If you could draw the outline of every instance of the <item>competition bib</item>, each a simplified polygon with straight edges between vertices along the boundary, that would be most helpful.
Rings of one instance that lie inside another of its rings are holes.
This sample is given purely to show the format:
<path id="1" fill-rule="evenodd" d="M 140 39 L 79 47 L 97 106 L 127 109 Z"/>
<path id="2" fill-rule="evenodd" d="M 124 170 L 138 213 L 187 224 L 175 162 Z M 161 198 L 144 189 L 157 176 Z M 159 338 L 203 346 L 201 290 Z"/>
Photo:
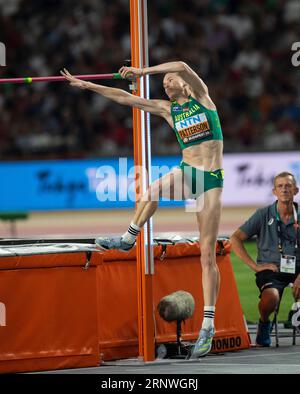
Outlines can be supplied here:
<path id="1" fill-rule="evenodd" d="M 179 121 L 175 123 L 175 126 L 179 136 L 184 143 L 188 143 L 200 140 L 209 136 L 212 136 L 212 132 L 211 130 L 205 113 L 201 113 L 187 118 Z"/>

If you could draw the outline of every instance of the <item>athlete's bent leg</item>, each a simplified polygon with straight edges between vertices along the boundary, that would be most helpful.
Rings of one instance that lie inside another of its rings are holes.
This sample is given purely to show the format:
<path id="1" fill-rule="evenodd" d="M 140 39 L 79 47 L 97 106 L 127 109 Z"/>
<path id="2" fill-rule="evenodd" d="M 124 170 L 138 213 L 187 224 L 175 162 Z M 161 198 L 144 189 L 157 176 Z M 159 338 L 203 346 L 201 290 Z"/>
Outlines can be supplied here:
<path id="1" fill-rule="evenodd" d="M 172 200 L 177 197 L 183 198 L 183 184 L 182 171 L 175 168 L 172 172 L 168 173 L 154 182 L 149 188 L 139 201 L 137 209 L 132 222 L 141 228 L 154 214 L 158 206 L 159 197 L 163 197 Z M 180 187 L 182 189 L 174 191 L 175 187 Z"/>
<path id="2" fill-rule="evenodd" d="M 180 169 L 174 169 L 173 171 L 165 175 L 153 183 L 139 201 L 135 215 L 128 229 L 121 237 L 111 238 L 100 237 L 95 240 L 96 245 L 100 248 L 105 250 L 114 249 L 118 249 L 124 251 L 128 251 L 133 247 L 142 227 L 154 214 L 157 209 L 159 198 L 162 197 L 173 199 L 174 195 L 174 185 L 182 184 L 182 174 Z M 178 196 L 179 193 L 175 194 Z"/>

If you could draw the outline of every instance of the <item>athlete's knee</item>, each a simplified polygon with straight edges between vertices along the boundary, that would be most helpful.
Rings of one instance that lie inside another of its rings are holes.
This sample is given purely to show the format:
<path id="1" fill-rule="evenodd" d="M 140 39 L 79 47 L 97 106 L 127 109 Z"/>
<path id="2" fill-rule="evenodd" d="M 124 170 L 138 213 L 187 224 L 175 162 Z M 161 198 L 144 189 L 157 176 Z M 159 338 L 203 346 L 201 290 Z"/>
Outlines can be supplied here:
<path id="1" fill-rule="evenodd" d="M 143 194 L 139 201 L 145 202 L 147 203 L 151 202 L 155 202 L 159 201 L 159 185 L 156 184 L 158 183 L 151 184 L 147 191 Z"/>
<path id="2" fill-rule="evenodd" d="M 216 264 L 215 249 L 216 248 L 211 245 L 207 244 L 203 244 L 205 245 L 201 245 L 201 264 L 203 268 L 205 268 L 213 266 Z"/>
<path id="3" fill-rule="evenodd" d="M 142 202 L 143 205 L 139 205 L 142 203 L 140 202 L 138 206 L 143 208 L 143 210 L 147 209 L 147 210 L 151 209 L 152 210 L 156 210 L 158 206 L 158 201 L 155 201 L 147 200 Z"/>

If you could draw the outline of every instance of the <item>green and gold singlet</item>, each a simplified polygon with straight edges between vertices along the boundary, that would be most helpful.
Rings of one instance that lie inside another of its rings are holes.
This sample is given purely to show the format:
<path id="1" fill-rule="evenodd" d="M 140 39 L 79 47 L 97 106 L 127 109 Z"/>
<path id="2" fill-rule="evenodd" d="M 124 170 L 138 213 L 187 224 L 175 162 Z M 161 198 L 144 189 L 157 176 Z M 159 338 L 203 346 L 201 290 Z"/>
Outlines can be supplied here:
<path id="1" fill-rule="evenodd" d="M 174 128 L 178 141 L 182 150 L 186 149 L 188 147 L 199 144 L 205 141 L 214 140 L 223 140 L 222 130 L 218 114 L 216 110 L 211 110 L 206 108 L 191 96 L 187 102 L 181 105 L 174 101 L 171 105 L 171 115 L 173 120 Z"/>
<path id="2" fill-rule="evenodd" d="M 211 110 L 206 108 L 192 97 L 189 97 L 189 101 L 181 105 L 174 101 L 171 105 L 171 114 L 174 126 L 173 127 L 178 141 L 182 150 L 183 150 L 191 146 L 200 144 L 205 141 L 214 140 L 223 140 L 222 130 L 218 114 L 216 110 Z M 187 168 L 191 167 L 191 172 L 186 175 L 187 179 L 192 186 L 192 192 L 198 195 L 211 189 L 223 187 L 224 175 L 223 169 L 218 169 L 214 171 L 203 171 L 188 164 L 182 161 L 180 165 L 181 170 L 185 173 Z M 199 192 L 197 192 L 197 173 L 204 184 L 200 188 L 198 187 Z"/>

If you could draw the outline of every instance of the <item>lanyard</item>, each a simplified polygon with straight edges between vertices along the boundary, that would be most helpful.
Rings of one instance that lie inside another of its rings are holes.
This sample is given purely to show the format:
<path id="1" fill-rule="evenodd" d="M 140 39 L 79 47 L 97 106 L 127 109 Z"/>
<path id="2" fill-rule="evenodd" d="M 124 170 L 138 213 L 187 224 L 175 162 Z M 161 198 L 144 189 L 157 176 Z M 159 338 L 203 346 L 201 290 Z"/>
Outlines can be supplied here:
<path id="1" fill-rule="evenodd" d="M 277 209 L 277 202 L 276 204 L 276 218 L 277 224 L 278 244 L 278 248 L 280 253 L 284 252 L 283 251 L 282 244 L 282 240 L 281 221 L 280 216 Z M 293 226 L 295 231 L 295 249 L 299 248 L 298 247 L 298 230 L 299 228 L 297 211 L 295 202 L 294 204 L 293 202 L 293 210 L 294 222 Z"/>

